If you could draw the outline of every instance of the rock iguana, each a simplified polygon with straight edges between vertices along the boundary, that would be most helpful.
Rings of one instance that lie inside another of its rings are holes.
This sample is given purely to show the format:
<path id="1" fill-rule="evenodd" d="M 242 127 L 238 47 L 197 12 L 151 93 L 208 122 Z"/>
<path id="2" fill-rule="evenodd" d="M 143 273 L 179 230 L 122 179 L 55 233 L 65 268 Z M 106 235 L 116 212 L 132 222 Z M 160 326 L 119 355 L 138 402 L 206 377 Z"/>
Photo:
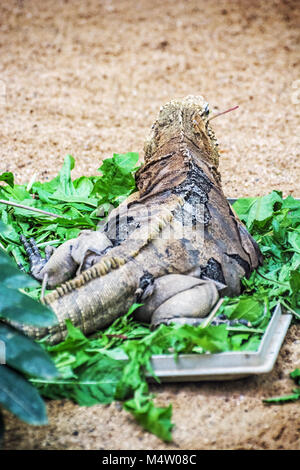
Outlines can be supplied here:
<path id="1" fill-rule="evenodd" d="M 127 311 L 134 301 L 145 304 L 136 311 L 136 317 L 155 326 L 161 323 L 177 322 L 195 324 L 210 312 L 221 294 L 233 296 L 241 293 L 241 277 L 247 276 L 262 263 L 262 256 L 256 243 L 235 214 L 222 191 L 220 174 L 218 170 L 219 158 L 217 141 L 209 123 L 208 105 L 201 96 L 189 96 L 183 99 L 171 101 L 161 108 L 144 148 L 145 156 L 144 163 L 136 175 L 137 191 L 110 213 L 106 224 L 96 231 L 83 231 L 78 238 L 67 241 L 51 254 L 47 249 L 46 260 L 41 257 L 34 242 L 23 239 L 30 261 L 32 275 L 41 281 L 46 274 L 48 286 L 57 288 L 43 298 L 44 303 L 54 311 L 57 317 L 57 324 L 49 328 L 22 327 L 24 331 L 32 337 L 41 338 L 48 334 L 50 343 L 56 343 L 64 339 L 67 333 L 65 320 L 69 319 L 87 335 L 108 325 Z"/>

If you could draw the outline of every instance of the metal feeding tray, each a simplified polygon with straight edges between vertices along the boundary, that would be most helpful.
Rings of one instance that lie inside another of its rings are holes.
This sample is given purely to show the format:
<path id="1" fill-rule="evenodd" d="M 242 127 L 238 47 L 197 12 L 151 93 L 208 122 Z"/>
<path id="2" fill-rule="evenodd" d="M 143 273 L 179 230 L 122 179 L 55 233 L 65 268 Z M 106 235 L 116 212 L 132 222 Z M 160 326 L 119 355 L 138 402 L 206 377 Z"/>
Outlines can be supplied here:
<path id="1" fill-rule="evenodd" d="M 250 351 L 239 351 L 219 353 L 191 354 L 180 354 L 176 360 L 173 355 L 153 355 L 151 362 L 154 371 L 157 377 L 163 382 L 195 381 L 220 380 L 233 380 L 238 379 L 252 375 L 267 373 L 271 371 L 274 365 L 292 318 L 291 314 L 282 314 L 280 304 L 278 304 L 274 311 L 270 321 L 263 336 L 258 350 L 254 352 Z"/>

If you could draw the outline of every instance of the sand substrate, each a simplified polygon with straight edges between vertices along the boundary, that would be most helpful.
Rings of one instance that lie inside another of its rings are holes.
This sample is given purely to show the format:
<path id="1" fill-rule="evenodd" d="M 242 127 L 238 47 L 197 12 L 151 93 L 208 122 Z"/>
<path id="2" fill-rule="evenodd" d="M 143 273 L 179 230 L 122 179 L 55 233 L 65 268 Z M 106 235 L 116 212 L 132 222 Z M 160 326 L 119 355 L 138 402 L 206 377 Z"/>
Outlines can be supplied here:
<path id="1" fill-rule="evenodd" d="M 161 105 L 171 99 L 191 94 L 203 94 L 213 110 L 218 112 L 238 104 L 240 109 L 213 121 L 220 146 L 223 188 L 228 197 L 264 195 L 274 189 L 300 197 L 299 120 L 300 104 L 299 41 L 299 3 L 295 1 L 170 1 L 97 0 L 78 1 L 2 0 L 0 6 L 0 171 L 14 171 L 17 183 L 25 183 L 34 175 L 44 181 L 56 175 L 66 154 L 72 154 L 77 159 L 73 177 L 95 174 L 103 158 L 112 156 L 113 152 L 139 151 L 142 158 L 143 142 Z M 174 442 L 168 445 L 143 430 L 116 404 L 80 408 L 68 401 L 47 401 L 49 425 L 44 427 L 30 427 L 5 411 L 6 426 L 5 449 L 300 449 L 300 426 L 299 403 L 271 406 L 263 405 L 262 398 L 291 392 L 293 385 L 288 373 L 299 365 L 299 326 L 293 324 L 288 333 L 274 370 L 266 375 L 230 382 L 215 382 L 151 386 L 160 405 L 173 404 Z"/>

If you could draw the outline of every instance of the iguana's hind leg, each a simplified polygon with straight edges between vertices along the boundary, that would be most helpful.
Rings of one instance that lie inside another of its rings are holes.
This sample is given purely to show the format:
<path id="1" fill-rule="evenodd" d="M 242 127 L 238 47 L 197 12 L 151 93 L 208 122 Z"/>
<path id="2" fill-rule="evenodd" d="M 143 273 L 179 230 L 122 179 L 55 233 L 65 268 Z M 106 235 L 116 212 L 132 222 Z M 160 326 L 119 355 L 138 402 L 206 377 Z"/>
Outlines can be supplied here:
<path id="1" fill-rule="evenodd" d="M 200 279 L 189 275 L 179 274 L 170 274 L 160 277 L 154 281 L 154 285 L 153 294 L 146 300 L 144 305 L 137 310 L 135 315 L 138 320 L 151 323 L 154 327 L 162 323 L 168 324 L 174 322 L 194 324 L 199 324 L 202 318 L 208 315 L 219 298 L 219 294 L 217 286 L 214 281 Z"/>
<path id="2" fill-rule="evenodd" d="M 151 325 L 155 327 L 162 323 L 168 324 L 175 323 L 195 325 L 195 326 L 201 323 L 202 319 L 208 315 L 218 300 L 219 296 L 216 286 L 213 281 L 207 281 L 201 285 L 196 286 L 192 288 L 174 295 L 155 310 L 152 316 Z"/>

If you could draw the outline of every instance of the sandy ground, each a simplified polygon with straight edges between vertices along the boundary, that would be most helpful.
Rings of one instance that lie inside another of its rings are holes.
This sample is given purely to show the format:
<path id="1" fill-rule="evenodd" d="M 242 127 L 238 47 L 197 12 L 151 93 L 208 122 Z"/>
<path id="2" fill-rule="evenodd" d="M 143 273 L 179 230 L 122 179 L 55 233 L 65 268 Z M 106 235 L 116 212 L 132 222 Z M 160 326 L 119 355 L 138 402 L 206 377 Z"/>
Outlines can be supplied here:
<path id="1" fill-rule="evenodd" d="M 240 109 L 214 121 L 214 128 L 220 144 L 222 181 L 226 195 L 234 197 L 263 195 L 274 189 L 300 197 L 299 119 L 300 115 L 299 5 L 297 1 L 218 0 L 178 1 L 89 0 L 85 1 L 23 0 L 0 0 L 0 114 L 1 126 L 0 171 L 14 171 L 18 183 L 26 182 L 36 173 L 37 179 L 45 180 L 56 175 L 65 155 L 71 152 L 77 163 L 74 176 L 95 173 L 102 159 L 116 152 L 139 151 L 142 158 L 143 142 L 160 106 L 170 99 L 191 94 L 203 94 L 214 110 L 223 110 L 238 104 Z M 299 402 L 279 406 L 265 406 L 261 398 L 290 392 L 294 384 L 287 374 L 299 365 L 300 327 L 293 324 L 289 331 L 274 370 L 268 374 L 232 382 L 180 384 L 172 384 L 152 387 L 160 404 L 173 403 L 174 443 L 166 445 L 154 436 L 142 431 L 130 416 L 116 405 L 81 408 L 68 401 L 47 402 L 49 427 L 29 427 L 6 412 L 5 449 L 300 449 L 300 427 Z"/>

